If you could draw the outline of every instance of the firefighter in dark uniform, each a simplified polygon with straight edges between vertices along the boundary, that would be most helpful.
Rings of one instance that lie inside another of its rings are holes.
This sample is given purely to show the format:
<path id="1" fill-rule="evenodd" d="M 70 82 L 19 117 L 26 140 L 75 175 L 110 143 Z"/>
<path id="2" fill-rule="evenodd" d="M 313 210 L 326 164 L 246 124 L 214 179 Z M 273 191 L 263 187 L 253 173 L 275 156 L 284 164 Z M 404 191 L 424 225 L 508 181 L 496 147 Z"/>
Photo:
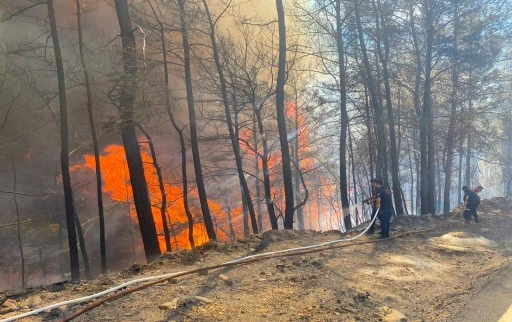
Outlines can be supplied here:
<path id="1" fill-rule="evenodd" d="M 391 192 L 388 188 L 384 186 L 383 182 L 379 179 L 372 179 L 371 182 L 372 188 L 374 192 L 374 196 L 368 200 L 369 202 L 373 201 L 375 206 L 375 207 L 379 209 L 378 214 L 378 218 L 381 224 L 381 232 L 380 239 L 389 238 L 390 226 L 390 220 L 393 215 L 394 211 Z M 373 226 L 368 230 L 373 232 Z"/>
<path id="2" fill-rule="evenodd" d="M 462 189 L 465 193 L 464 198 L 464 203 L 466 207 L 466 210 L 465 210 L 463 215 L 466 223 L 469 223 L 471 221 L 471 217 L 474 217 L 475 223 L 479 222 L 478 214 L 477 213 L 477 209 L 480 204 L 480 198 L 476 192 L 466 186 L 462 187 Z"/>

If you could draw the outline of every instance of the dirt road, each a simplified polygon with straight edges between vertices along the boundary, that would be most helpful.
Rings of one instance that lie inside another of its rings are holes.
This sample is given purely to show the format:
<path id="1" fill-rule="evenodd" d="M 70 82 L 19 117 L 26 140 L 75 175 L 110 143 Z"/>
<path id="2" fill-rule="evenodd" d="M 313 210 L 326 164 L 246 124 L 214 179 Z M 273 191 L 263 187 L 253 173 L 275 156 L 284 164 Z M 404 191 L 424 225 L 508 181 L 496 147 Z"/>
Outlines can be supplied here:
<path id="1" fill-rule="evenodd" d="M 512 306 L 512 265 L 508 265 L 503 271 L 494 278 L 479 292 L 470 298 L 465 304 L 464 309 L 460 312 L 458 317 L 452 322 L 512 322 L 512 312 L 506 313 Z"/>
<path id="2" fill-rule="evenodd" d="M 482 289 L 466 299 L 463 308 L 452 322 L 512 322 L 512 264 L 509 264 L 497 275 L 485 284 Z M 512 224 L 506 220 L 510 217 L 510 210 L 504 211 L 500 217 L 495 211 L 490 211 L 484 212 L 487 222 L 481 226 L 475 225 L 469 226 L 473 231 L 499 242 L 504 252 L 509 258 L 512 254 Z"/>

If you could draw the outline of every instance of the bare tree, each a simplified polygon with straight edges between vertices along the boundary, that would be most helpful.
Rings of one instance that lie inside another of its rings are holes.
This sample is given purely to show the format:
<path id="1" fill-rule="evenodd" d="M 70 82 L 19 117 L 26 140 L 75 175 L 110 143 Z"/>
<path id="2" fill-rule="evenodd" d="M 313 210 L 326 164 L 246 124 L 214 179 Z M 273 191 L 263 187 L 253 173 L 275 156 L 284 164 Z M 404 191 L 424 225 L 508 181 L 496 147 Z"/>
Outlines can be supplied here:
<path id="1" fill-rule="evenodd" d="M 182 195 L 184 203 L 184 209 L 188 222 L 188 236 L 190 245 L 192 249 L 195 248 L 195 244 L 193 232 L 194 230 L 194 222 L 192 214 L 189 207 L 188 188 L 187 161 L 187 154 L 184 133 L 183 135 L 183 130 L 178 124 L 173 114 L 169 90 L 170 85 L 169 82 L 169 69 L 168 54 L 165 36 L 165 27 L 163 23 L 150 0 L 147 1 L 158 24 L 159 30 L 161 50 L 163 59 L 162 62 L 164 74 L 164 101 L 165 109 L 175 131 L 177 132 L 180 144 L 181 162 L 182 186 Z"/>
<path id="2" fill-rule="evenodd" d="M 380 106 L 377 90 L 377 86 L 372 71 L 364 38 L 364 32 L 362 26 L 359 0 L 354 0 L 354 9 L 357 25 L 359 44 L 362 55 L 365 74 L 365 78 L 370 96 L 374 114 L 378 138 L 377 149 L 377 157 L 376 168 L 377 178 L 387 181 L 386 156 L 386 137 L 384 123 L 384 117 L 381 105 Z"/>
<path id="3" fill-rule="evenodd" d="M 13 180 L 13 200 L 15 205 L 16 217 L 17 235 L 21 261 L 21 280 L 22 288 L 25 289 L 26 287 L 26 278 L 25 259 L 22 241 L 20 222 L 20 214 L 18 201 L 17 196 L 17 178 L 16 165 L 14 157 L 12 150 L 12 145 L 10 149 L 12 168 Z"/>
<path id="4" fill-rule="evenodd" d="M 340 195 L 343 209 L 344 223 L 346 231 L 350 230 L 352 226 L 350 211 L 350 206 L 348 196 L 347 161 L 347 157 L 346 153 L 347 149 L 347 137 L 348 123 L 347 98 L 346 77 L 345 54 L 345 46 L 343 37 L 342 10 L 342 0 L 335 0 L 336 22 L 336 43 L 338 54 L 339 85 L 340 103 L 340 184 Z"/>
<path id="5" fill-rule="evenodd" d="M 217 239 L 210 210 L 208 204 L 201 165 L 196 119 L 195 107 L 193 93 L 193 88 L 191 70 L 190 45 L 189 41 L 188 28 L 186 18 L 187 14 L 186 13 L 185 6 L 186 0 L 178 0 L 178 2 L 180 13 L 180 23 L 182 35 L 184 56 L 185 72 L 185 77 L 189 118 L 193 159 L 195 173 L 198 192 L 203 216 L 208 236 L 210 240 L 215 240 Z"/>
<path id="6" fill-rule="evenodd" d="M 230 139 L 234 154 L 237 171 L 245 203 L 247 207 L 251 221 L 252 230 L 254 234 L 258 234 L 258 226 L 255 212 L 247 182 L 245 178 L 240 151 L 240 145 L 234 131 L 230 107 L 228 100 L 227 87 L 223 69 L 220 59 L 215 30 L 216 24 L 222 16 L 220 16 L 213 20 L 206 0 L 202 0 L 203 3 L 210 30 L 209 31 L 209 35 L 212 47 L 213 55 L 220 83 L 220 87 L 226 120 Z M 226 10 L 229 6 L 229 3 L 226 8 Z"/>
<path id="7" fill-rule="evenodd" d="M 123 55 L 124 71 L 121 84 L 120 107 L 120 111 L 122 138 L 126 155 L 135 205 L 147 261 L 151 262 L 159 256 L 160 252 L 156 231 L 152 215 L 151 208 L 139 144 L 136 134 L 133 116 L 134 108 L 134 103 L 138 87 L 137 82 L 137 65 L 136 44 L 134 32 L 136 30 L 132 26 L 128 7 L 127 0 L 115 0 L 115 6 L 121 32 Z"/>
<path id="8" fill-rule="evenodd" d="M 451 189 L 453 162 L 455 138 L 455 133 L 456 117 L 458 102 L 459 77 L 458 54 L 459 28 L 459 9 L 458 0 L 453 0 L 453 26 L 454 24 L 453 30 L 452 77 L 452 89 L 450 101 L 451 105 L 448 129 L 446 141 L 445 152 L 446 156 L 444 168 L 445 177 L 444 188 L 444 192 L 443 213 L 450 213 L 451 204 L 450 200 L 451 194 Z"/>
<path id="9" fill-rule="evenodd" d="M 167 208 L 167 197 L 161 169 L 157 160 L 156 151 L 154 147 L 153 141 L 151 137 L 147 131 L 139 124 L 136 125 L 142 133 L 143 133 L 147 140 L 148 145 L 150 149 L 151 156 L 153 163 L 157 176 L 161 199 L 160 211 L 164 233 L 165 242 L 166 246 L 166 251 L 171 253 L 172 249 L 170 239 L 169 222 L 168 224 L 166 212 Z"/>
<path id="10" fill-rule="evenodd" d="M 389 126 L 391 164 L 392 186 L 396 215 L 404 215 L 402 196 L 402 192 L 399 175 L 400 168 L 399 161 L 399 144 L 397 148 L 397 137 L 395 127 L 395 121 L 392 100 L 391 81 L 391 77 L 389 69 L 390 51 L 388 29 L 386 24 L 386 20 L 380 0 L 373 0 L 372 2 L 376 20 L 376 41 L 377 53 L 382 66 L 387 112 L 388 128 Z M 384 48 L 384 53 L 382 49 L 382 44 Z"/>
<path id="11" fill-rule="evenodd" d="M 276 0 L 276 4 L 278 17 L 279 33 L 279 49 L 278 72 L 276 88 L 276 103 L 277 119 L 279 131 L 279 139 L 281 148 L 283 177 L 285 194 L 285 204 L 284 227 L 286 229 L 293 229 L 294 215 L 294 198 L 290 156 L 287 130 L 285 112 L 285 93 L 286 71 L 286 53 L 287 51 L 285 14 L 283 2 L 282 0 Z"/>
<path id="12" fill-rule="evenodd" d="M 83 35 L 82 21 L 81 4 L 80 0 L 76 0 L 77 16 L 77 27 L 79 39 L 78 43 L 81 63 L 85 81 L 87 104 L 88 120 L 90 125 L 92 138 L 95 162 L 96 187 L 98 210 L 99 219 L 100 237 L 101 270 L 101 274 L 107 274 L 106 242 L 105 237 L 105 227 L 104 210 L 102 190 L 102 179 L 100 159 L 98 139 L 97 134 L 93 109 L 93 100 L 92 95 L 91 80 L 85 57 Z"/>
<path id="13" fill-rule="evenodd" d="M 256 156 L 256 162 L 260 159 L 262 163 L 261 172 L 263 176 L 263 192 L 271 229 L 278 230 L 278 224 L 274 202 L 271 190 L 272 184 L 270 174 L 270 167 L 269 163 L 271 144 L 268 140 L 267 135 L 267 130 L 264 124 L 264 110 L 267 104 L 275 94 L 274 79 L 275 73 L 274 68 L 276 56 L 267 57 L 269 52 L 274 54 L 273 47 L 265 51 L 260 50 L 265 47 L 260 37 L 258 37 L 245 26 L 239 24 L 243 42 L 240 46 L 231 45 L 227 47 L 227 41 L 223 49 L 225 57 L 231 57 L 229 61 L 233 66 L 227 65 L 230 74 L 239 73 L 238 78 L 234 76 L 230 75 L 233 84 L 240 78 L 238 90 L 242 92 L 253 112 L 255 132 L 253 137 L 254 143 L 254 152 Z M 268 75 L 269 79 L 259 80 L 264 75 Z M 256 181 L 261 180 L 257 174 Z M 261 152 L 258 146 L 261 141 Z"/>
<path id="14" fill-rule="evenodd" d="M 75 228 L 74 206 L 73 195 L 69 166 L 69 141 L 68 128 L 67 105 L 65 78 L 65 73 L 62 60 L 62 56 L 56 20 L 53 0 L 47 0 L 47 4 L 55 57 L 59 92 L 60 120 L 61 142 L 61 156 L 60 154 L 62 176 L 64 191 L 68 237 L 70 258 L 71 276 L 72 280 L 77 280 L 80 278 L 77 239 Z"/>
<path id="15" fill-rule="evenodd" d="M 422 116 L 420 122 L 420 144 L 421 166 L 421 210 L 422 214 L 426 214 L 435 213 L 435 152 L 433 126 L 432 99 L 431 94 L 433 49 L 434 27 L 434 0 L 423 0 L 423 9 L 425 13 L 426 45 L 424 91 Z"/>

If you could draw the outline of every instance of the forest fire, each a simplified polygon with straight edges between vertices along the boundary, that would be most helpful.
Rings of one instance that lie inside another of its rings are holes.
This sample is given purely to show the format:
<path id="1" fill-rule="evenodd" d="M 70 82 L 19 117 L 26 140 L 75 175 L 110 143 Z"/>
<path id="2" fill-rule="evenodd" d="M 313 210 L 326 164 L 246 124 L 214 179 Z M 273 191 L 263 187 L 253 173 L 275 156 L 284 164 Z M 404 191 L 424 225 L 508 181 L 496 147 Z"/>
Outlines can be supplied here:
<path id="1" fill-rule="evenodd" d="M 323 230 L 336 229 L 340 229 L 341 207 L 337 204 L 337 191 L 336 186 L 327 175 L 318 172 L 316 177 L 312 183 L 307 186 L 316 187 L 309 191 L 310 197 L 306 209 L 308 216 L 304 218 L 305 228 Z M 296 135 L 295 144 L 291 150 L 295 152 L 295 157 L 300 161 L 296 162 L 303 173 L 314 168 L 315 162 L 313 158 L 311 145 L 309 141 L 308 123 L 306 117 L 302 112 L 295 102 L 287 102 L 285 109 L 286 115 L 291 124 L 295 127 L 292 132 Z M 329 204 L 324 207 L 325 201 Z"/>
<path id="2" fill-rule="evenodd" d="M 294 134 L 290 141 L 293 158 L 298 158 L 299 162 L 294 161 L 299 167 L 309 187 L 309 201 L 303 209 L 305 228 L 322 230 L 339 228 L 341 214 L 332 210 L 337 208 L 337 188 L 326 176 L 321 174 L 315 178 L 310 178 L 307 173 L 313 168 L 315 163 L 308 140 L 307 119 L 294 103 L 286 103 L 286 114 Z M 133 195 L 124 148 L 120 145 L 110 145 L 105 148 L 100 158 L 103 184 L 102 191 L 113 203 L 124 204 L 129 208 L 129 214 L 133 223 L 137 223 L 137 216 L 133 200 Z M 191 247 L 188 237 L 188 222 L 184 206 L 181 182 L 170 183 L 163 181 L 166 201 L 166 218 L 169 228 L 172 249 L 187 249 Z M 230 205 L 229 196 L 222 195 L 223 205 L 209 198 L 208 202 L 214 221 L 218 240 L 231 240 L 244 234 L 243 210 L 241 205 Z M 163 222 L 161 212 L 162 198 L 156 170 L 146 144 L 142 143 L 141 153 L 152 210 L 153 218 L 157 232 L 161 251 L 166 250 Z M 269 177 L 271 184 L 271 196 L 278 218 L 284 210 L 284 188 L 279 184 L 281 173 L 280 168 L 281 156 L 274 141 L 268 142 L 269 148 L 268 159 Z M 192 190 L 188 192 L 190 210 L 194 220 L 194 241 L 196 246 L 206 243 L 208 238 L 201 214 L 197 191 Z M 254 147 L 247 146 L 253 141 L 253 131 L 240 131 L 242 150 L 247 162 L 255 157 Z M 94 155 L 85 155 L 83 162 L 72 167 L 73 172 L 86 171 L 88 176 L 93 175 L 95 168 Z M 262 225 L 262 231 L 270 229 L 268 216 L 264 210 Z M 301 184 L 301 198 L 305 197 L 304 189 Z M 259 168 L 262 172 L 262 159 L 259 157 Z M 258 144 L 258 152 L 261 156 L 262 146 Z M 295 180 L 300 180 L 298 174 Z M 301 202 L 297 198 L 296 203 Z M 92 194 L 88 197 L 92 199 Z M 261 200 L 265 200 L 263 195 Z"/>
<path id="3" fill-rule="evenodd" d="M 294 161 L 298 166 L 308 186 L 309 194 L 308 201 L 303 210 L 305 227 L 307 229 L 325 230 L 330 229 L 339 229 L 341 206 L 339 212 L 333 211 L 334 203 L 337 203 L 336 195 L 337 191 L 334 183 L 330 182 L 326 176 L 319 172 L 315 178 L 311 178 L 306 174 L 314 168 L 315 162 L 313 155 L 312 148 L 309 142 L 309 136 L 307 119 L 299 107 L 293 102 L 287 102 L 285 106 L 285 110 L 290 130 L 290 135 L 289 140 L 292 153 L 292 158 L 299 161 Z M 281 171 L 280 165 L 282 161 L 279 149 L 277 139 L 271 139 L 267 138 L 267 142 L 269 150 L 267 160 L 270 182 L 280 181 Z M 255 147 L 249 144 L 255 140 L 253 138 L 254 134 L 250 128 L 240 132 L 241 138 L 241 149 L 246 158 L 251 160 L 255 158 Z M 280 185 L 271 184 L 271 195 L 273 203 L 276 207 L 277 216 L 283 215 L 284 209 L 284 187 Z M 261 157 L 263 154 L 263 148 L 261 144 L 258 144 L 258 166 L 261 172 L 263 168 L 263 163 Z M 265 228 L 271 229 L 265 226 L 268 222 L 266 216 L 263 222 Z M 304 193 L 302 185 L 300 185 L 302 191 L 301 198 L 304 198 Z M 297 205 L 302 200 L 294 200 Z M 296 172 L 295 165 L 292 171 Z M 332 214 L 336 218 L 331 218 Z M 300 181 L 299 177 L 295 178 Z"/>
<path id="4" fill-rule="evenodd" d="M 81 280 L 124 270 L 130 265 L 156 262 L 160 271 L 161 252 L 177 252 L 190 260 L 217 241 L 244 246 L 221 246 L 237 257 L 278 247 L 266 243 L 283 237 L 318 235 L 312 232 L 289 233 L 291 229 L 356 233 L 371 219 L 376 206 L 367 199 L 381 194 L 382 237 L 399 237 L 408 216 L 443 215 L 457 211 L 459 203 L 500 197 L 499 204 L 512 198 L 512 34 L 511 0 L 467 1 L 322 1 L 300 0 L 194 1 L 0 0 L 0 169 L 0 320 L 4 319 L 4 298 L 22 299 L 42 284 Z M 191 310 L 158 310 L 158 316 L 146 320 L 183 320 Z M 336 313 L 333 307 L 304 313 L 321 320 L 354 318 L 348 311 L 337 317 L 317 315 Z M 242 304 L 255 303 L 254 310 L 244 309 L 248 319 L 257 319 L 265 303 L 245 298 Z M 5 318 L 24 310 L 46 311 L 23 302 L 10 306 Z M 183 250 L 204 244 L 189 257 Z M 326 299 L 338 294 L 339 287 L 325 292 Z M 238 307 L 231 305 L 237 319 L 244 320 Z M 469 188 L 479 186 L 486 188 L 475 196 Z M 319 268 L 301 260 L 300 269 Z M 334 234 L 318 234 L 320 239 L 337 238 Z M 92 288 L 108 286 L 104 278 Z M 264 319 L 275 320 L 274 315 L 261 312 Z M 211 292 L 225 291 L 221 282 Z M 464 226 L 470 230 L 485 232 L 477 226 Z M 357 293 L 365 288 L 350 282 Z M 125 320 L 136 316 L 111 314 Z M 288 294 L 274 291 L 277 300 Z M 282 244 L 285 249 L 303 241 Z M 377 181 L 383 181 L 384 187 L 375 190 Z M 375 256 L 388 263 L 389 255 Z M 239 283 L 247 292 L 249 283 Z M 300 283 L 290 283 L 300 291 Z M 356 238 L 373 238 L 362 234 Z"/>
<path id="5" fill-rule="evenodd" d="M 133 194 L 130 183 L 128 168 L 123 147 L 119 145 L 110 145 L 104 149 L 104 153 L 100 158 L 103 183 L 103 193 L 107 194 L 114 203 L 125 203 L 129 205 L 129 214 L 134 223 L 138 222 L 133 199 Z M 188 222 L 184 211 L 183 194 L 179 187 L 164 182 L 167 205 L 166 213 L 171 237 L 171 244 L 174 249 L 187 249 L 191 247 L 188 238 Z M 165 250 L 165 239 L 163 231 L 163 225 L 160 208 L 162 203 L 162 197 L 160 192 L 157 174 L 150 155 L 145 152 L 141 152 L 150 199 L 152 206 L 152 211 L 161 250 Z M 235 217 L 240 216 L 240 212 L 233 208 L 229 216 L 223 212 L 222 207 L 209 199 L 209 206 L 215 219 L 217 233 L 217 237 L 222 240 L 227 240 L 229 235 L 227 231 L 228 217 Z M 199 207 L 195 204 L 194 199 L 198 199 L 196 191 L 190 191 L 189 195 L 191 212 L 194 217 L 194 240 L 196 246 L 206 243 L 208 239 L 202 220 Z M 84 155 L 84 162 L 73 167 L 72 171 L 85 170 L 93 172 L 95 168 L 94 155 Z"/>

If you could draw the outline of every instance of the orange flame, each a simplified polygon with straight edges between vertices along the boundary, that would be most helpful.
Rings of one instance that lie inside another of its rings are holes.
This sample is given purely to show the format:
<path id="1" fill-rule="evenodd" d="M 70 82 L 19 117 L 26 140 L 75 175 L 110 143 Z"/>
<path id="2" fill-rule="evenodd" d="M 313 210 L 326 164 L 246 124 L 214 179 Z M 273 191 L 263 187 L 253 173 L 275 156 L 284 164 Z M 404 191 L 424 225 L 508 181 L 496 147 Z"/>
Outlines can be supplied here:
<path id="1" fill-rule="evenodd" d="M 338 204 L 336 183 L 331 178 L 318 172 L 313 179 L 309 177 L 309 200 L 304 209 L 304 220 L 306 228 L 319 230 L 338 229 L 342 218 L 341 208 Z M 113 202 L 127 203 L 130 208 L 129 213 L 133 222 L 137 223 L 137 219 L 130 182 L 128 168 L 123 147 L 119 145 L 111 145 L 106 147 L 101 158 L 101 165 L 103 184 L 103 192 L 108 195 Z M 188 221 L 184 211 L 183 196 L 181 187 L 164 182 L 164 188 L 166 195 L 167 207 L 166 211 L 173 249 L 190 249 L 188 238 Z M 242 207 L 224 207 L 210 199 L 208 203 L 213 217 L 218 240 L 227 240 L 243 234 Z M 152 213 L 159 239 L 160 249 L 165 250 L 165 240 L 160 209 L 162 198 L 159 187 L 158 179 L 152 158 L 147 152 L 141 151 L 150 200 L 152 205 Z M 297 130 L 295 134 L 299 141 L 299 162 L 301 170 L 306 170 L 314 168 L 315 162 L 311 155 L 312 149 L 309 142 L 307 120 L 295 104 L 286 103 L 286 113 L 291 127 L 295 129 L 296 112 L 298 115 Z M 279 183 L 281 174 L 280 168 L 281 160 L 280 150 L 276 147 L 276 142 L 269 139 L 268 143 L 271 149 L 268 159 L 270 178 L 272 185 L 271 192 L 274 204 L 284 212 L 284 187 Z M 202 218 L 196 190 L 188 193 L 191 212 L 194 218 L 194 237 L 195 245 L 200 245 L 206 243 L 208 239 Z M 240 143 L 241 151 L 246 160 L 254 160 L 254 142 L 252 129 L 240 131 Z M 83 163 L 73 166 L 72 171 L 84 170 L 92 173 L 95 168 L 94 155 L 85 155 Z M 270 228 L 268 216 L 263 215 L 263 231 Z M 262 162 L 260 158 L 259 167 L 262 172 Z M 260 143 L 257 149 L 261 149 Z M 263 211 L 267 208 L 263 206 Z"/>
<path id="2" fill-rule="evenodd" d="M 315 174 L 315 178 L 309 178 L 308 191 L 309 189 L 309 198 L 307 203 L 304 208 L 304 218 L 305 228 L 309 229 L 322 230 L 335 229 L 339 228 L 339 219 L 341 215 L 341 208 L 337 203 L 337 196 L 336 184 L 332 178 L 328 178 L 320 172 Z M 301 171 L 314 169 L 315 162 L 312 156 L 312 149 L 309 140 L 308 122 L 301 110 L 294 102 L 287 102 L 285 106 L 285 112 L 288 120 L 289 132 L 294 137 L 290 142 L 290 146 L 291 150 L 295 149 L 295 140 L 298 139 L 298 144 L 299 164 Z M 284 187 L 279 184 L 281 157 L 280 151 L 276 146 L 276 139 L 267 138 L 269 147 L 272 151 L 269 151 L 268 162 L 270 177 L 272 184 L 271 192 L 274 204 L 284 212 Z M 254 134 L 250 128 L 240 132 L 241 140 L 241 151 L 250 159 L 254 159 Z M 262 168 L 262 162 L 260 158 L 259 162 L 260 172 Z M 258 144 L 259 153 L 261 153 L 262 145 Z M 265 219 L 264 224 L 268 224 Z"/>
<path id="3" fill-rule="evenodd" d="M 109 196 L 113 202 L 129 203 L 130 207 L 130 216 L 133 222 L 137 223 L 137 216 L 133 199 L 133 194 L 130 183 L 128 167 L 125 156 L 124 148 L 119 145 L 110 145 L 104 149 L 104 153 L 100 158 L 103 183 L 103 192 Z M 188 221 L 184 209 L 182 189 L 164 182 L 167 205 L 167 220 L 170 227 L 171 242 L 174 249 L 186 249 L 190 248 L 188 237 Z M 160 207 L 162 203 L 162 199 L 158 179 L 151 156 L 142 150 L 141 154 L 152 208 L 152 213 L 159 240 L 160 249 L 165 250 L 165 239 Z M 194 217 L 194 239 L 196 247 L 209 241 L 202 220 L 200 207 L 196 206 L 197 192 L 189 192 L 190 210 Z M 216 225 L 217 239 L 222 240 L 228 240 L 228 235 L 225 228 L 228 224 L 227 215 L 222 211 L 222 207 L 210 199 L 208 203 Z M 95 166 L 94 155 L 84 155 L 84 162 L 73 167 L 71 171 L 85 170 L 94 172 Z M 236 212 L 232 215 L 239 216 Z M 238 226 L 236 231 L 240 231 Z"/>

